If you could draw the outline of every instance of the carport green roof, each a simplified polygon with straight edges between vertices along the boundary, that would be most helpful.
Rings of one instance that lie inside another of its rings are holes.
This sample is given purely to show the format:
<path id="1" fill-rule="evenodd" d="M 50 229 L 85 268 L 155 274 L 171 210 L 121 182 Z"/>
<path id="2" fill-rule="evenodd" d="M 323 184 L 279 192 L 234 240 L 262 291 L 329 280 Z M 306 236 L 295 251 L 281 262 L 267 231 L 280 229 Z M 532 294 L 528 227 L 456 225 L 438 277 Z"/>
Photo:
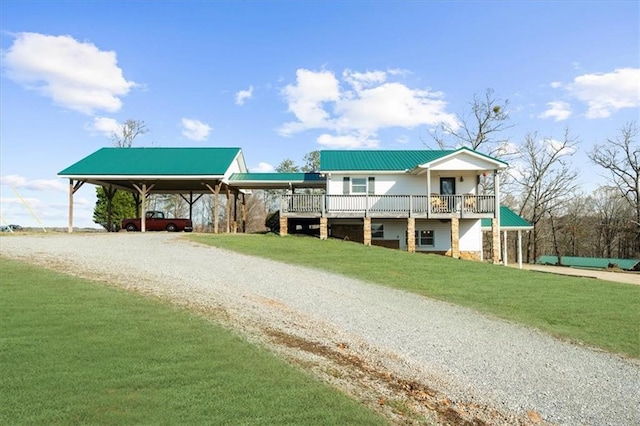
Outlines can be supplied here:
<path id="1" fill-rule="evenodd" d="M 355 150 L 351 151 L 339 150 L 324 150 L 320 151 L 320 171 L 324 172 L 333 171 L 401 171 L 410 170 L 422 164 L 434 161 L 460 151 L 468 151 L 482 156 L 493 161 L 506 164 L 500 160 L 466 148 L 461 148 L 457 150 Z"/>
<path id="2" fill-rule="evenodd" d="M 61 177 L 72 176 L 175 176 L 179 175 L 188 176 L 223 176 L 240 151 L 240 148 L 210 148 L 206 147 L 186 148 L 168 148 L 152 147 L 150 148 L 102 148 L 58 173 Z"/>
<path id="3" fill-rule="evenodd" d="M 505 206 L 500 206 L 500 227 L 506 229 L 532 229 L 532 225 L 527 221 L 507 207 Z M 491 218 L 482 218 L 481 221 L 481 227 L 486 229 L 487 228 L 491 228 Z"/>

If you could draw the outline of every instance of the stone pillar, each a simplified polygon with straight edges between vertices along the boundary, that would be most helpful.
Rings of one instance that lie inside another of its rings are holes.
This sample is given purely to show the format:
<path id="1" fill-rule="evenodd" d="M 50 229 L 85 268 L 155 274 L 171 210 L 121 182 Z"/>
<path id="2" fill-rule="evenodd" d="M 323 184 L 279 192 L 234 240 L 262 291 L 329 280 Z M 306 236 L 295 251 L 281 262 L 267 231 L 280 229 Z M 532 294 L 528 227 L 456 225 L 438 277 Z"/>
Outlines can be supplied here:
<path id="1" fill-rule="evenodd" d="M 413 254 L 416 250 L 415 241 L 415 218 L 408 218 L 407 221 L 407 251 Z"/>
<path id="2" fill-rule="evenodd" d="M 370 217 L 366 217 L 364 218 L 363 231 L 363 244 L 367 246 L 371 246 L 371 219 Z"/>
<path id="3" fill-rule="evenodd" d="M 325 217 L 321 217 L 320 220 L 320 239 L 325 241 L 328 237 L 328 219 Z"/>
<path id="4" fill-rule="evenodd" d="M 500 237 L 499 218 L 492 218 L 492 260 L 494 264 L 500 263 Z"/>
<path id="5" fill-rule="evenodd" d="M 288 218 L 286 217 L 280 216 L 279 220 L 280 222 L 280 235 L 283 236 L 284 236 L 288 234 Z"/>
<path id="6" fill-rule="evenodd" d="M 454 258 L 460 258 L 459 230 L 459 218 L 455 217 L 451 217 L 451 256 Z"/>

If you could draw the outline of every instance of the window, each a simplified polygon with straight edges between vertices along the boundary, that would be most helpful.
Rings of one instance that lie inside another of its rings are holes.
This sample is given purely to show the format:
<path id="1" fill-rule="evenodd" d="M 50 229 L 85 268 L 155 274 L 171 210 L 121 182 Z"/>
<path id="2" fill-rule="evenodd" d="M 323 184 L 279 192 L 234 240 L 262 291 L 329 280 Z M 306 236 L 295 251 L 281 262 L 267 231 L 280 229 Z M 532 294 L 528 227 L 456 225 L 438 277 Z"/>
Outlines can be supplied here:
<path id="1" fill-rule="evenodd" d="M 416 246 L 429 247 L 434 247 L 435 245 L 434 230 L 415 230 L 415 242 Z"/>
<path id="2" fill-rule="evenodd" d="M 382 224 L 378 224 L 372 223 L 371 226 L 371 235 L 372 239 L 384 239 L 384 225 Z"/>
<path id="3" fill-rule="evenodd" d="M 367 194 L 371 195 L 375 194 L 375 177 L 357 178 L 343 177 L 343 195 L 356 194 Z"/>
<path id="4" fill-rule="evenodd" d="M 351 193 L 354 194 L 362 194 L 366 193 L 367 182 L 367 178 L 352 178 L 351 183 Z"/>

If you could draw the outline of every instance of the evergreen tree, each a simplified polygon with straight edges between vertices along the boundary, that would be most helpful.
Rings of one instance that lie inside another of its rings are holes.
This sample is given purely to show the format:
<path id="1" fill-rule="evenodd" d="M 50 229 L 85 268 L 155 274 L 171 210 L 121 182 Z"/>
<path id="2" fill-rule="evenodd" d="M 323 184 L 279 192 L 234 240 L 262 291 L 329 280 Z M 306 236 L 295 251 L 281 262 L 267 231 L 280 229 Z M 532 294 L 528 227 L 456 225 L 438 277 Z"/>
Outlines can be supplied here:
<path id="1" fill-rule="evenodd" d="M 136 205 L 133 197 L 131 193 L 123 191 L 116 191 L 112 201 L 112 210 L 111 214 L 112 230 L 119 231 L 122 219 L 136 217 Z M 97 199 L 93 217 L 94 222 L 102 226 L 108 231 L 108 213 L 107 209 L 108 203 L 107 197 L 103 187 L 96 187 L 96 193 Z"/>

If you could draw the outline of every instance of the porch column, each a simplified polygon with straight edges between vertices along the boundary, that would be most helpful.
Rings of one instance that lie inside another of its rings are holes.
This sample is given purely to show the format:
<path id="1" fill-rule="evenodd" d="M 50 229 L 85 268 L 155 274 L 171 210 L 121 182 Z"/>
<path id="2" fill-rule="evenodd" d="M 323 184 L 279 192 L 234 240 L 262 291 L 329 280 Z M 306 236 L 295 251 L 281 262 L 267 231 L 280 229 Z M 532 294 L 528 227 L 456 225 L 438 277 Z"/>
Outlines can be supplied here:
<path id="1" fill-rule="evenodd" d="M 288 233 L 288 217 L 284 216 L 281 215 L 279 219 L 280 225 L 280 236 L 286 236 Z"/>
<path id="2" fill-rule="evenodd" d="M 407 251 L 413 254 L 416 250 L 415 241 L 415 218 L 411 217 L 407 219 Z"/>
<path id="3" fill-rule="evenodd" d="M 492 260 L 494 264 L 498 264 L 500 261 L 500 230 L 498 224 L 499 219 L 494 217 L 492 220 Z"/>
<path id="4" fill-rule="evenodd" d="M 214 233 L 217 234 L 218 232 L 219 219 L 218 217 L 219 201 L 218 197 L 220 189 L 221 184 L 219 183 L 213 187 L 206 183 L 205 182 L 205 186 L 214 194 L 214 205 L 212 214 L 214 223 Z"/>
<path id="5" fill-rule="evenodd" d="M 139 193 L 141 202 L 141 212 L 142 210 L 141 219 L 141 232 L 146 232 L 146 202 L 147 196 L 149 192 L 156 184 L 152 184 L 148 188 L 145 181 L 141 186 L 131 183 Z"/>
<path id="6" fill-rule="evenodd" d="M 366 246 L 371 246 L 371 218 L 369 217 L 365 217 L 363 221 L 363 244 Z"/>
<path id="7" fill-rule="evenodd" d="M 320 240 L 324 240 L 328 239 L 328 221 L 327 217 L 321 217 L 320 220 Z"/>
<path id="8" fill-rule="evenodd" d="M 492 225 L 492 228 L 497 228 L 493 231 L 497 233 L 497 237 L 494 237 L 494 242 L 498 244 L 494 246 L 494 263 L 499 263 L 500 261 L 501 252 L 500 227 L 500 189 L 499 187 L 500 183 L 499 174 L 497 169 L 494 174 L 494 217 L 495 221 Z"/>
<path id="9" fill-rule="evenodd" d="M 459 232 L 459 217 L 451 217 L 451 258 L 460 258 Z"/>
<path id="10" fill-rule="evenodd" d="M 522 264 L 522 231 L 520 230 L 518 230 L 518 264 L 520 269 L 522 269 L 523 265 Z"/>

